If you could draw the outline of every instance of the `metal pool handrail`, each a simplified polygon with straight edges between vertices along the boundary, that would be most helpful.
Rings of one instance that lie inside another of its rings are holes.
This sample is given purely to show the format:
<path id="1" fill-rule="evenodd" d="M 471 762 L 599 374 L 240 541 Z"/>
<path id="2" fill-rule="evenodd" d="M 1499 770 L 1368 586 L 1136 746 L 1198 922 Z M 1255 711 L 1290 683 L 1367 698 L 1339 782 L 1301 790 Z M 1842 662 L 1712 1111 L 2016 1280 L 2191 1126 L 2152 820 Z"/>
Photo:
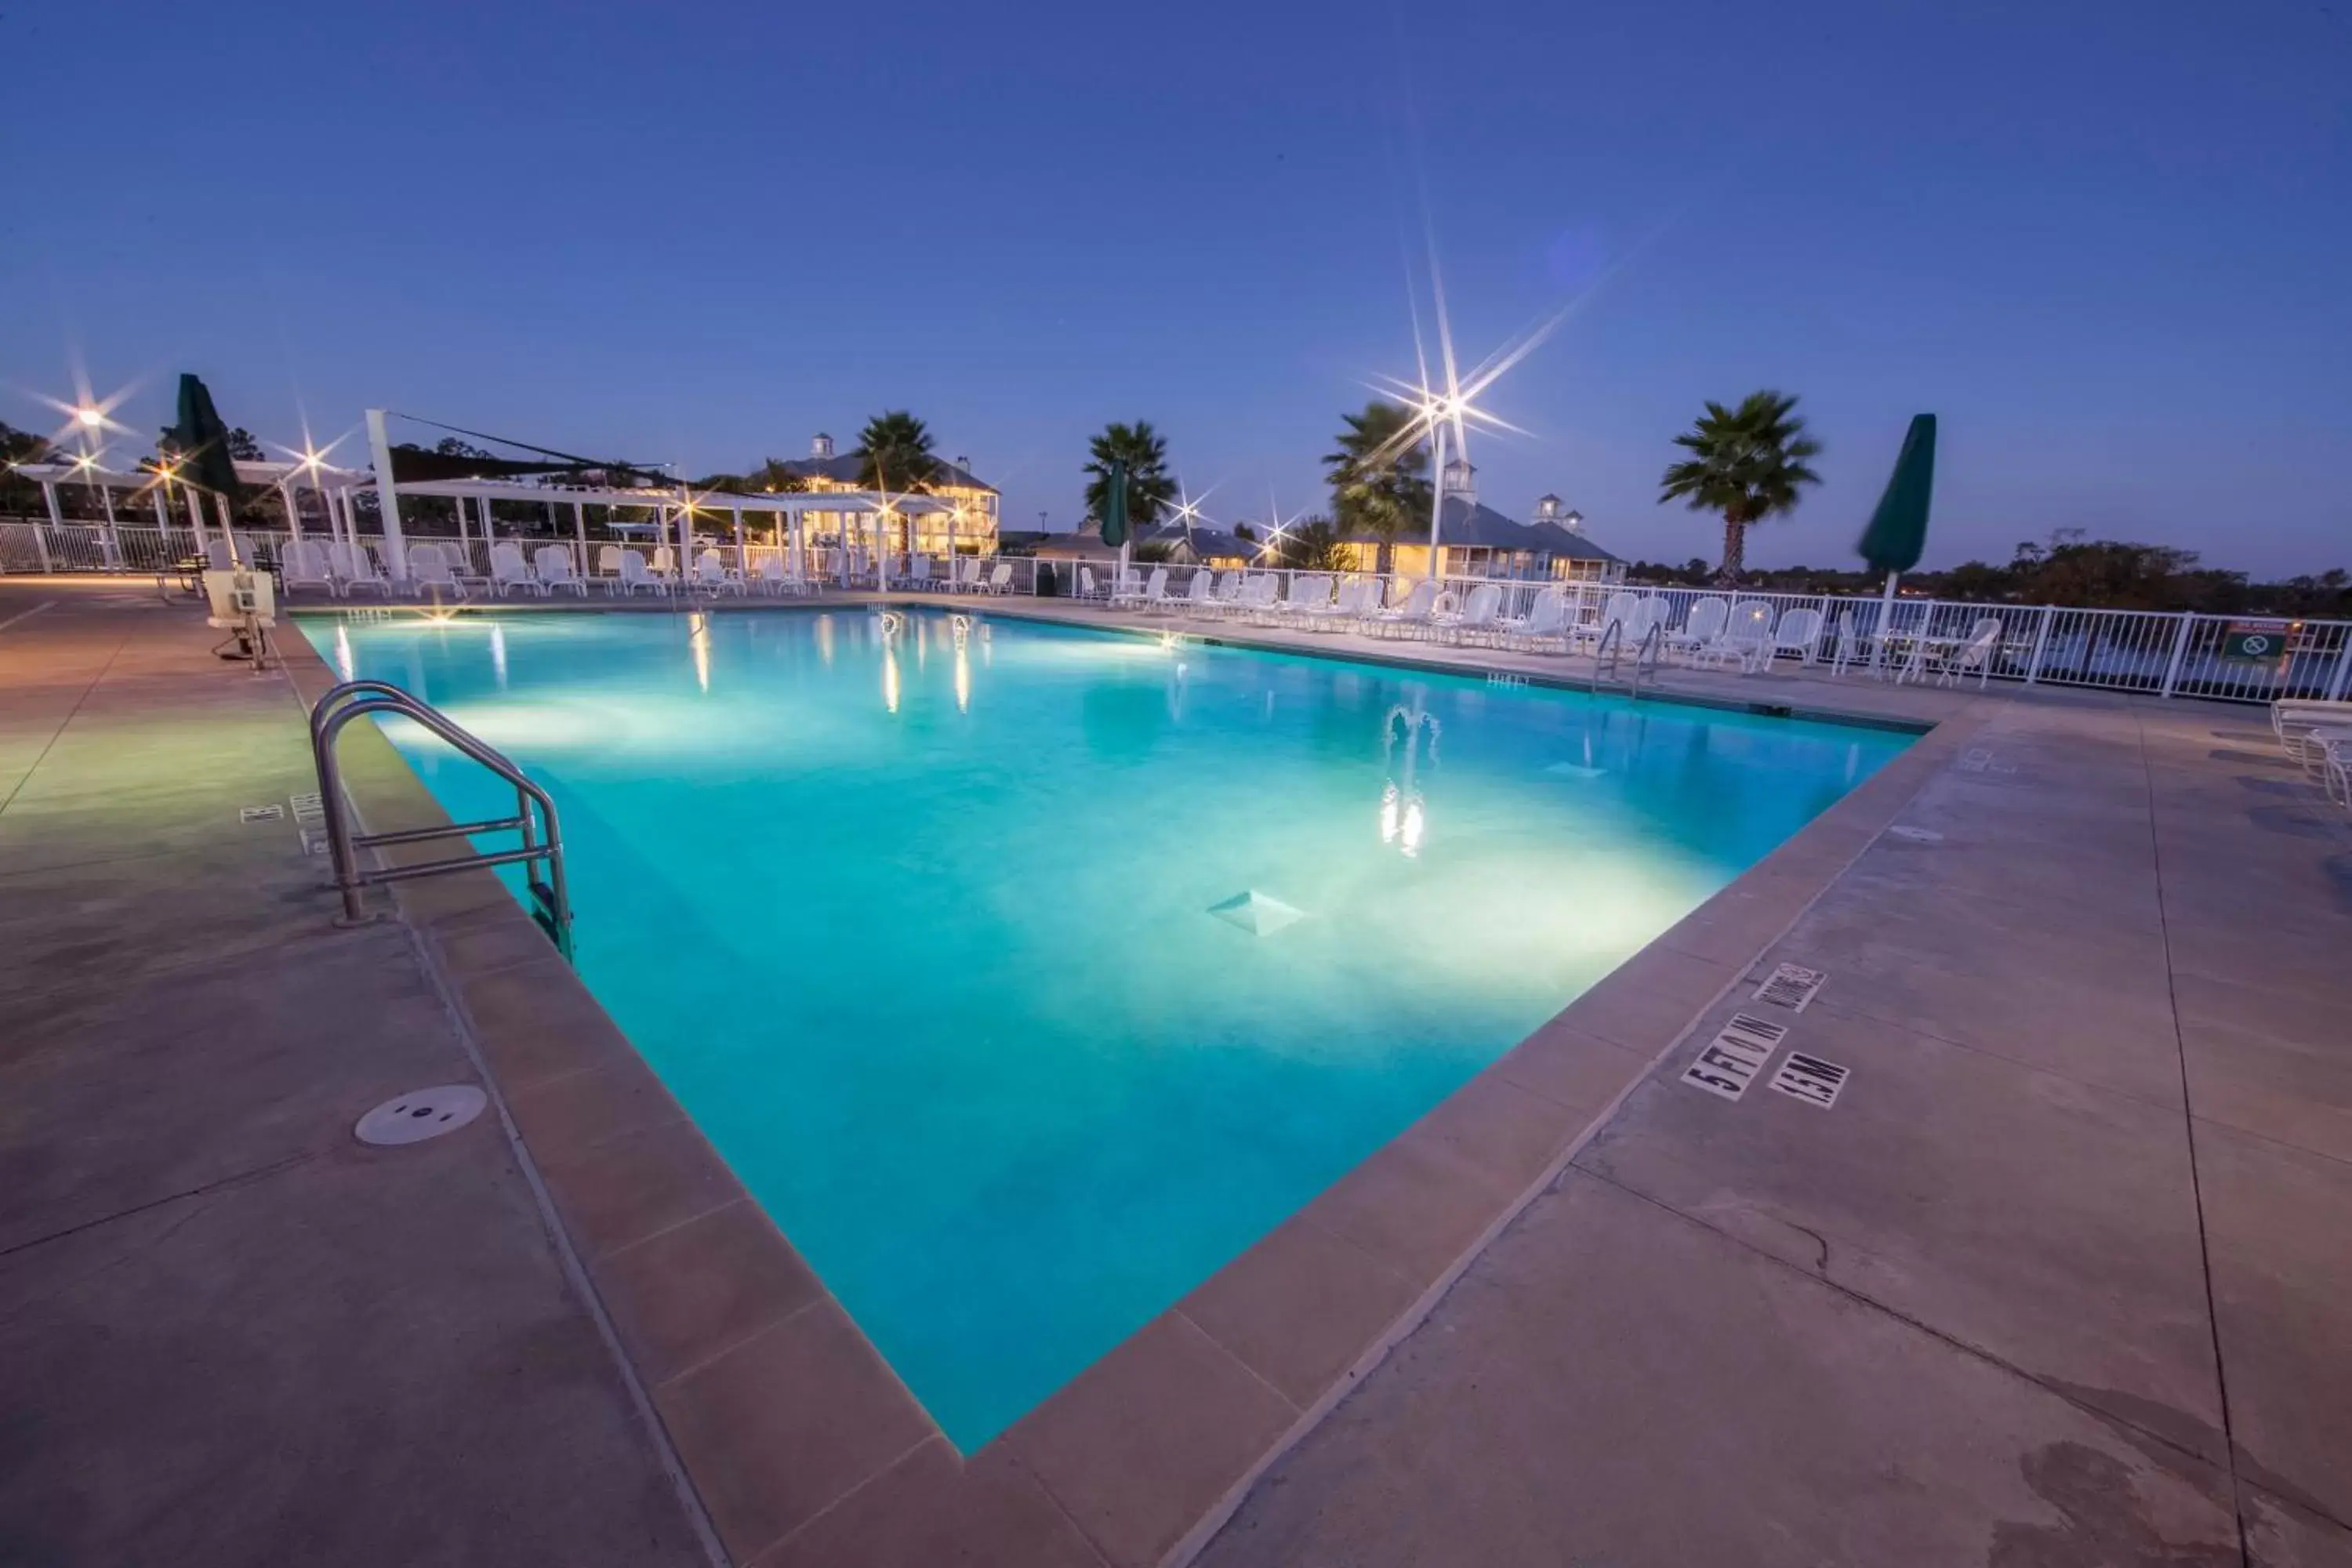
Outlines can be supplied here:
<path id="1" fill-rule="evenodd" d="M 341 895 L 346 924 L 364 921 L 362 890 L 368 886 L 499 865 L 544 861 L 546 881 L 526 873 L 534 918 L 568 961 L 572 955 L 572 918 L 559 818 L 551 797 L 509 759 L 415 695 L 387 682 L 360 679 L 337 685 L 321 697 L 310 714 L 311 745 L 337 888 Z M 409 719 L 509 784 L 517 791 L 517 811 L 511 817 L 369 834 L 354 833 L 341 782 L 335 739 L 352 719 L 388 712 Z M 358 848 L 514 830 L 522 842 L 509 850 L 478 851 L 405 865 L 358 866 Z"/>

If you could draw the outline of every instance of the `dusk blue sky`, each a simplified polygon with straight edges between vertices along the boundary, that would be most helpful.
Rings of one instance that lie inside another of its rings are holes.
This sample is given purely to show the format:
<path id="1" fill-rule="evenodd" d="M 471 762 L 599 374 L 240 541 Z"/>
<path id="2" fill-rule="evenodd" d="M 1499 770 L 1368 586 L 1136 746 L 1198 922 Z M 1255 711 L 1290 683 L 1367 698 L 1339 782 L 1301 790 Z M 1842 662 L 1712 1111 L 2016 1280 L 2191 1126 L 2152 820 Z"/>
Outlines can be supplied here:
<path id="1" fill-rule="evenodd" d="M 905 405 L 1005 492 L 1008 526 L 1076 522 L 1085 437 L 1108 419 L 1149 417 L 1168 433 L 1178 472 L 1222 520 L 1320 506 L 1319 455 L 1370 377 L 1412 368 L 1406 266 L 1427 217 L 1441 250 L 1455 333 L 1472 358 L 1572 299 L 1577 313 L 1487 400 L 1532 436 L 1477 441 L 1480 497 L 1514 516 L 1553 489 L 1627 557 L 1713 555 L 1710 521 L 1655 503 L 1656 477 L 1701 401 L 1771 386 L 1798 393 L 1825 447 L 1822 487 L 1750 542 L 1752 563 L 1845 564 L 1913 412 L 1938 413 L 1943 437 L 1929 564 L 1992 556 L 2061 527 L 2183 546 L 2264 576 L 2352 563 L 2352 0 L 2244 5 L 1580 4 L 773 6 L 115 5 L 12 6 L 0 20 L 10 79 L 0 240 L 0 420 L 47 429 L 57 423 L 27 393 L 68 394 L 77 363 L 143 437 L 166 420 L 175 372 L 205 374 L 227 417 L 278 442 L 346 430 L 371 404 L 600 455 L 738 468 Z"/>

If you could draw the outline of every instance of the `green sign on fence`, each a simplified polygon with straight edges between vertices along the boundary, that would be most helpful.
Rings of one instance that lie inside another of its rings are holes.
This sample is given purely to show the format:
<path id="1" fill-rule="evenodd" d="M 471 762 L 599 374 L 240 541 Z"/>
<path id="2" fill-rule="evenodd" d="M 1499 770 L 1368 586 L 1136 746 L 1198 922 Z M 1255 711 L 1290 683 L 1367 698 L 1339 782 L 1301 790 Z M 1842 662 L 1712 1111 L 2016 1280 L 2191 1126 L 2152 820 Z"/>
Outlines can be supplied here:
<path id="1" fill-rule="evenodd" d="M 2286 656 L 2295 624 L 2287 622 L 2232 621 L 2226 626 L 2221 647 L 2221 657 L 2225 659 L 2256 663 L 2273 662 Z"/>

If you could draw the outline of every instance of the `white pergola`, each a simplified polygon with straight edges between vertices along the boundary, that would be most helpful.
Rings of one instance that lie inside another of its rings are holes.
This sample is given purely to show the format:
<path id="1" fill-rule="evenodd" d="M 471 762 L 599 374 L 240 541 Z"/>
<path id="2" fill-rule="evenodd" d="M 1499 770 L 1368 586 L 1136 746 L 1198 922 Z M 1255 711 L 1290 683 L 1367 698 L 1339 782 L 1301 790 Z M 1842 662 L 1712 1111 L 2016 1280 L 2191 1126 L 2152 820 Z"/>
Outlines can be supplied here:
<path id="1" fill-rule="evenodd" d="M 16 464 L 16 472 L 40 484 L 50 525 L 60 530 L 66 527 L 58 499 L 59 485 L 82 485 L 100 495 L 104 510 L 104 542 L 109 563 L 119 566 L 123 560 L 115 502 L 116 492 L 145 493 L 152 502 L 158 528 L 167 531 L 172 525 L 168 491 L 176 486 L 184 498 L 187 519 L 200 552 L 206 543 L 206 518 L 201 491 L 160 470 L 118 470 L 106 468 L 93 457 L 86 456 L 66 462 Z M 316 462 L 238 460 L 235 465 L 241 484 L 276 489 L 284 506 L 291 536 L 299 541 L 303 527 L 296 493 L 306 487 L 319 493 L 332 531 L 345 542 L 356 541 L 352 509 L 352 493 L 373 481 L 369 473 Z M 217 524 L 226 538 L 232 532 L 233 519 L 227 497 L 215 496 Z"/>
<path id="2" fill-rule="evenodd" d="M 394 498 L 380 502 L 385 521 L 387 567 L 399 576 L 406 576 L 404 543 L 393 509 L 398 497 L 438 497 L 456 503 L 460 542 L 468 538 L 469 501 L 487 542 L 496 542 L 490 502 L 504 501 L 544 507 L 551 528 L 560 528 L 560 508 L 569 508 L 583 572 L 587 571 L 587 509 L 651 509 L 656 542 L 674 546 L 681 573 L 690 570 L 694 519 L 729 517 L 738 573 L 748 573 L 747 518 L 765 514 L 788 542 L 789 559 L 796 574 L 805 568 L 806 519 L 810 513 L 842 515 L 841 542 L 849 546 L 853 518 L 863 520 L 858 531 L 871 533 L 877 585 L 887 587 L 889 553 L 884 530 L 915 515 L 946 514 L 951 554 L 959 509 L 936 498 L 862 490 L 741 494 L 695 490 L 680 486 L 635 488 L 572 487 L 504 479 L 467 479 L 401 482 L 388 487 L 380 476 L 375 480 L 380 497 L 394 489 Z"/>

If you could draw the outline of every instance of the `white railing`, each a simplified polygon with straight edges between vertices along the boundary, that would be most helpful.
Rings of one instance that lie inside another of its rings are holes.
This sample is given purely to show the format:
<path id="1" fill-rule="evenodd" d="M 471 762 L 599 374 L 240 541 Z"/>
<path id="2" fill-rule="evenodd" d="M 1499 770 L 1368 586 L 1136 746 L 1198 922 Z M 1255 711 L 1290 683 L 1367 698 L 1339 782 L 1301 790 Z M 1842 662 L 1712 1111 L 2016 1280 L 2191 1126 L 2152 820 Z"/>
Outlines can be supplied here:
<path id="1" fill-rule="evenodd" d="M 1888 605 L 1878 596 L 1756 593 L 1517 579 L 1448 578 L 1443 587 L 1458 602 L 1482 582 L 1501 591 L 1503 616 L 1524 616 L 1543 589 L 1557 586 L 1568 595 L 1571 624 L 1597 631 L 1612 597 L 1622 593 L 1661 603 L 1665 630 L 1680 630 L 1701 601 L 1762 602 L 1778 620 L 1792 609 L 1819 609 L 1823 629 L 1812 658 L 1890 666 L 1922 639 L 1967 638 L 1989 619 L 2000 626 L 1984 669 L 1990 679 L 2245 701 L 2352 695 L 2352 622 L 1904 599 Z M 196 552 L 191 530 L 125 523 L 0 520 L 0 573 L 103 572 L 148 574 L 167 569 Z M 1116 589 L 1114 565 L 1000 555 L 982 563 L 984 584 L 1003 570 L 1003 593 L 1024 596 L 1108 599 Z M 870 555 L 810 546 L 805 569 L 821 587 L 872 588 L 877 581 Z M 574 573 L 593 578 L 605 544 L 652 553 L 645 542 L 591 535 L 584 554 L 572 536 L 514 537 L 528 559 L 543 544 L 560 544 L 574 556 Z M 2256 621 L 2279 628 L 2281 652 L 2264 661 L 2225 657 L 2224 639 L 2232 622 Z M 1276 570 L 1243 574 L 1274 579 L 1276 603 L 1290 603 L 1295 593 L 1328 599 L 1349 574 Z M 1194 574 L 1216 568 L 1169 565 L 1165 609 L 1184 609 Z M 488 577 L 490 542 L 475 533 L 464 540 L 465 576 Z M 238 531 L 249 546 L 274 559 L 289 536 L 281 531 Z M 1389 574 L 1372 602 L 1389 607 L 1402 602 L 1418 578 Z M 784 552 L 775 544 L 745 542 L 740 564 L 751 572 Z M 903 553 L 887 563 L 894 590 L 923 586 Z M 740 563 L 731 538 L 701 538 L 697 548 L 716 549 L 730 569 Z M 949 562 L 929 556 L 928 585 L 946 591 Z M 457 548 L 457 537 L 411 533 L 409 542 Z M 1149 578 L 1151 565 L 1132 567 L 1139 582 Z M 313 528 L 304 537 L 324 542 L 331 536 Z M 1222 618 L 1281 619 L 1280 613 Z"/>

